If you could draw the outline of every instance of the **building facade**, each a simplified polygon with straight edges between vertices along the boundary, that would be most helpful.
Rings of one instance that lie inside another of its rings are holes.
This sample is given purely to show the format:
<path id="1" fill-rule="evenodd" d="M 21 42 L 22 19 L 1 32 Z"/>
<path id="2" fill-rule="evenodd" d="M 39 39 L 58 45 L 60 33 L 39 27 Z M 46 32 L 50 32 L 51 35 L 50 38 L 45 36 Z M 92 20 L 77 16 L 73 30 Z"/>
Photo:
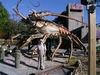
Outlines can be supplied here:
<path id="1" fill-rule="evenodd" d="M 78 36 L 80 40 L 84 43 L 88 43 L 88 24 L 87 26 L 82 24 L 83 23 L 80 23 L 76 21 L 70 19 L 66 19 L 66 26 L 70 32 L 71 32 L 77 36 Z M 79 4 L 73 4 L 69 3 L 66 8 L 67 15 L 66 13 L 66 15 L 70 17 L 78 20 L 84 22 L 84 10 L 83 5 Z M 100 26 L 96 26 L 96 39 L 97 43 L 100 43 Z"/>
<path id="2" fill-rule="evenodd" d="M 66 8 L 67 14 L 66 15 L 70 17 L 78 20 L 83 22 L 84 20 L 84 12 L 83 5 L 79 4 L 73 4 L 69 3 Z M 67 25 L 66 26 L 68 29 L 70 31 L 80 38 L 81 40 L 81 36 L 83 25 L 83 24 L 74 20 L 68 19 L 66 19 L 66 23 Z"/>

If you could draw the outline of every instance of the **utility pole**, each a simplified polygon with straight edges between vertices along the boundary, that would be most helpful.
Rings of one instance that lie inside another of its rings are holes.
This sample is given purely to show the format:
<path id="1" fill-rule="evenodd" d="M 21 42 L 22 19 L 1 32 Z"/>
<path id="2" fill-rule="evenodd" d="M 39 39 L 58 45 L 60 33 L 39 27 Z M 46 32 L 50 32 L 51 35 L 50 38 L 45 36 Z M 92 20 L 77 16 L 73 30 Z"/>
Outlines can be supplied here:
<path id="1" fill-rule="evenodd" d="M 88 15 L 88 19 L 89 27 L 88 26 L 89 34 L 89 41 L 88 39 L 89 43 L 89 47 L 88 60 L 88 75 L 96 75 L 96 14 L 94 13 L 97 13 L 93 10 L 92 10 L 94 7 L 94 5 L 92 4 L 89 5 Z M 93 11 L 94 11 L 94 12 L 93 13 Z"/>
<path id="2" fill-rule="evenodd" d="M 89 45 L 88 58 L 88 75 L 96 75 L 96 15 L 95 6 L 96 0 L 85 0 L 81 0 L 81 4 L 86 5 L 87 5 L 88 11 L 88 29 L 89 33 L 88 40 Z M 85 3 L 83 2 L 85 1 Z"/>

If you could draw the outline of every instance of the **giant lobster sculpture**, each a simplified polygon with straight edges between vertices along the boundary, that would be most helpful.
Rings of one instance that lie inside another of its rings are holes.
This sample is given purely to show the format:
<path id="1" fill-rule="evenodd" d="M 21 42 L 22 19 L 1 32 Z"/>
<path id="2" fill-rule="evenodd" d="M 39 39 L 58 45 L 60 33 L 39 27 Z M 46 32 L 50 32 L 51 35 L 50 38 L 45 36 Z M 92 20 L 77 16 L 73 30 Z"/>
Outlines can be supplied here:
<path id="1" fill-rule="evenodd" d="M 16 6 L 17 7 L 13 7 L 14 12 L 18 15 L 23 19 L 25 20 L 23 21 L 27 21 L 30 25 L 32 25 L 34 29 L 38 31 L 35 35 L 33 32 L 33 34 L 29 36 L 25 42 L 20 45 L 17 44 L 16 48 L 17 47 L 19 49 L 21 49 L 29 43 L 32 42 L 30 41 L 36 38 L 42 38 L 44 39 L 44 43 L 45 42 L 47 38 L 59 38 L 59 43 L 57 47 L 54 51 L 52 55 L 52 59 L 50 60 L 53 60 L 55 54 L 58 50 L 62 42 L 62 38 L 64 38 L 68 40 L 70 40 L 71 43 L 75 42 L 80 48 L 84 50 L 85 53 L 86 51 L 86 49 L 84 45 L 77 36 L 70 32 L 64 27 L 61 25 L 55 23 L 51 21 L 45 19 L 44 16 L 50 16 L 48 15 L 53 16 L 58 16 L 67 18 L 81 23 L 85 23 L 80 21 L 67 16 L 53 13 L 49 11 L 36 12 L 35 10 L 30 10 L 31 13 L 27 16 L 29 17 L 24 17 L 18 10 L 18 6 L 21 1 L 22 0 L 19 0 L 19 1 Z M 14 37 L 12 37 L 12 40 L 18 36 L 20 35 L 20 34 Z M 70 57 L 71 59 L 71 55 L 70 53 Z"/>

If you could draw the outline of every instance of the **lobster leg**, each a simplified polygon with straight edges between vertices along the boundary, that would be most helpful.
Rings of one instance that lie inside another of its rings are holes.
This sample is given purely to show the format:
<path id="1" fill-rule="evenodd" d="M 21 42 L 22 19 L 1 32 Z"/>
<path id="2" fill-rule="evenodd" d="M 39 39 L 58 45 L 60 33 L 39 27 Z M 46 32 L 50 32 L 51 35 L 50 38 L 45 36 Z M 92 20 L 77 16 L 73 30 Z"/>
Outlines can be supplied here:
<path id="1" fill-rule="evenodd" d="M 32 47 L 30 42 L 28 45 L 28 54 L 30 51 L 34 46 L 33 44 Z"/>
<path id="2" fill-rule="evenodd" d="M 62 42 L 62 39 L 60 35 L 59 39 L 59 43 L 57 47 L 54 51 L 52 55 L 51 61 L 53 61 L 54 56 L 58 50 Z"/>
<path id="3" fill-rule="evenodd" d="M 80 40 L 78 37 L 73 34 L 72 35 L 72 40 L 76 42 L 84 51 L 84 55 L 86 55 L 86 52 L 87 50 L 84 45 Z"/>
<path id="4" fill-rule="evenodd" d="M 37 51 L 37 48 L 35 48 L 32 53 L 31 56 L 32 59 L 34 55 Z"/>
<path id="5" fill-rule="evenodd" d="M 34 34 L 30 36 L 23 45 L 22 45 L 18 48 L 21 49 L 26 46 L 30 41 L 31 43 L 31 40 L 35 38 L 39 38 L 43 37 L 44 34 Z"/>
<path id="6" fill-rule="evenodd" d="M 45 43 L 46 41 L 46 40 L 50 35 L 49 34 L 45 34 L 43 38 L 44 41 L 42 42 Z"/>
<path id="7" fill-rule="evenodd" d="M 70 38 L 68 35 L 69 41 L 70 39 L 71 45 L 70 52 L 68 62 L 68 64 L 72 56 L 73 45 L 72 36 Z"/>
<path id="8" fill-rule="evenodd" d="M 20 33 L 14 36 L 11 36 L 11 42 L 13 42 L 13 40 L 21 35 Z"/>

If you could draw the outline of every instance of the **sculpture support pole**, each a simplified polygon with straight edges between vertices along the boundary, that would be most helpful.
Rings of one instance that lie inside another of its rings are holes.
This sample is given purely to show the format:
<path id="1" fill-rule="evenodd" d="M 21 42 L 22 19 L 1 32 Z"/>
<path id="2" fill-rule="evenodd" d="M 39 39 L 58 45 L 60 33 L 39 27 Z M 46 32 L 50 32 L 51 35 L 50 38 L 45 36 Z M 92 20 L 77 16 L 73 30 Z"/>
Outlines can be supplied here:
<path id="1" fill-rule="evenodd" d="M 2 47 L 1 45 L 0 52 L 0 61 L 4 61 L 5 53 L 5 51 Z"/>
<path id="2" fill-rule="evenodd" d="M 20 50 L 16 50 L 15 57 L 15 67 L 18 68 L 20 67 Z"/>

